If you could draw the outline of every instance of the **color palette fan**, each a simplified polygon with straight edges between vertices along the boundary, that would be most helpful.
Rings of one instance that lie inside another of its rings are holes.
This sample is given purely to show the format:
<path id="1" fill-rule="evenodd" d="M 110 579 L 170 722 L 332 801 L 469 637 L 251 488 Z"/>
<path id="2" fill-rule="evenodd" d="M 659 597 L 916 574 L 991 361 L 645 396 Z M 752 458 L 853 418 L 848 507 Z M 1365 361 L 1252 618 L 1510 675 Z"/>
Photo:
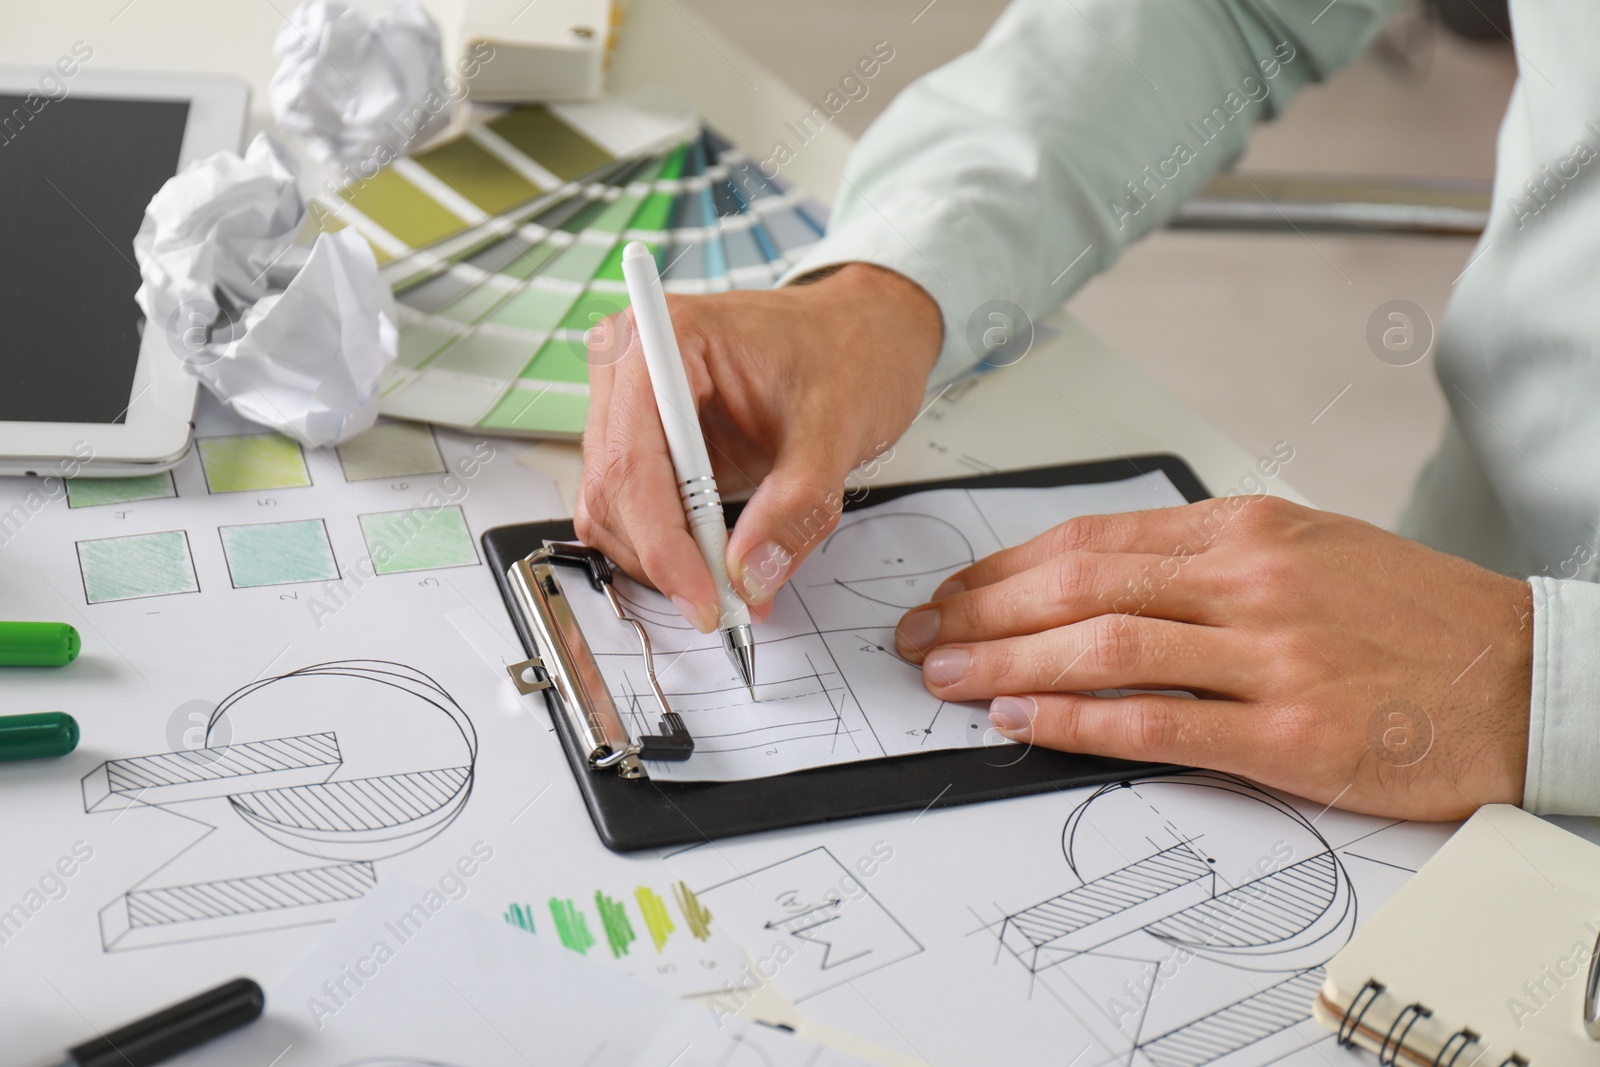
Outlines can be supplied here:
<path id="1" fill-rule="evenodd" d="M 668 292 L 699 293 L 771 286 L 799 254 L 822 236 L 827 209 L 777 179 L 716 133 L 622 101 L 601 104 L 518 108 L 384 171 L 372 182 L 341 192 L 340 212 L 383 254 L 383 270 L 397 297 L 401 329 L 399 358 L 383 384 L 382 412 L 389 416 L 502 433 L 547 437 L 576 437 L 581 431 L 588 404 L 587 331 L 628 302 L 619 261 L 623 244 L 636 239 L 651 246 Z"/>

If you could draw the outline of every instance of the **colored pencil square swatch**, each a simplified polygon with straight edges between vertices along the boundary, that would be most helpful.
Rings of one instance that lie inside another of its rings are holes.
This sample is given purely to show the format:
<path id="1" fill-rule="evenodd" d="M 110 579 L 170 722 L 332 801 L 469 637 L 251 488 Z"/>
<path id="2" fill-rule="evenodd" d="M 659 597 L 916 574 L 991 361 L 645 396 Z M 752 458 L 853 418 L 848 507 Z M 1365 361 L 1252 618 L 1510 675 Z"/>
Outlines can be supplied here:
<path id="1" fill-rule="evenodd" d="M 310 486 L 311 480 L 302 450 L 296 441 L 275 433 L 261 433 L 198 439 L 197 446 L 209 492 L 214 494 L 231 492 L 275 490 Z"/>
<path id="2" fill-rule="evenodd" d="M 455 505 L 435 509 L 415 508 L 410 510 L 364 515 L 360 516 L 360 525 L 376 573 L 383 574 L 475 565 L 479 560 L 461 509 Z"/>
<path id="3" fill-rule="evenodd" d="M 232 583 L 236 589 L 338 579 L 339 573 L 323 520 L 318 519 L 221 527 L 219 532 Z"/>
<path id="4" fill-rule="evenodd" d="M 158 474 L 128 478 L 75 478 L 66 480 L 69 509 L 176 497 L 177 494 L 171 472 L 163 472 Z"/>
<path id="5" fill-rule="evenodd" d="M 86 599 L 91 604 L 199 591 L 187 537 L 183 530 L 80 541 L 77 546 Z"/>
<path id="6" fill-rule="evenodd" d="M 338 455 L 346 480 L 351 482 L 409 477 L 446 472 L 446 468 L 430 428 L 425 425 L 411 422 L 389 421 L 379 423 L 337 447 Z"/>

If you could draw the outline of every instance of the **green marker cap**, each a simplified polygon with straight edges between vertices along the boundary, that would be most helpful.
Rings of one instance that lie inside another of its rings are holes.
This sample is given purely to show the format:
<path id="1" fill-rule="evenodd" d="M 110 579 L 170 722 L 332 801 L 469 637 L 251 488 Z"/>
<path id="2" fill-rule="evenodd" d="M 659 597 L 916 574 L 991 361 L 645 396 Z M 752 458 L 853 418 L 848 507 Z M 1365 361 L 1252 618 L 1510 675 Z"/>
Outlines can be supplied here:
<path id="1" fill-rule="evenodd" d="M 80 735 L 79 726 L 72 716 L 63 712 L 53 711 L 0 717 L 0 762 L 6 762 L 63 756 L 73 751 L 77 745 Z"/>
<path id="2" fill-rule="evenodd" d="M 0 622 L 0 666 L 62 666 L 76 659 L 81 646 L 80 636 L 73 626 L 63 623 L 41 622 Z"/>

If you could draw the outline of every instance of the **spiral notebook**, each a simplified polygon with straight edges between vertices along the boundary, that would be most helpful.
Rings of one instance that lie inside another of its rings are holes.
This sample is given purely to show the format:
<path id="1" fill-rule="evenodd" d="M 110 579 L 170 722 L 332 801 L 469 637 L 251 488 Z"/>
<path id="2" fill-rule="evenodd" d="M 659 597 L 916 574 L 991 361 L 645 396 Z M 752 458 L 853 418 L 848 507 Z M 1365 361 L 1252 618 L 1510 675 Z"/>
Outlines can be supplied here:
<path id="1" fill-rule="evenodd" d="M 1378 1052 L 1381 1064 L 1413 1067 L 1562 1067 L 1600 1064 L 1600 1041 L 1589 1038 L 1585 1013 L 1592 1009 L 1596 939 L 1600 932 L 1600 847 L 1513 806 L 1491 805 L 1480 809 L 1328 966 L 1326 981 L 1313 1010 L 1319 1021 L 1338 1032 L 1339 1040 Z"/>

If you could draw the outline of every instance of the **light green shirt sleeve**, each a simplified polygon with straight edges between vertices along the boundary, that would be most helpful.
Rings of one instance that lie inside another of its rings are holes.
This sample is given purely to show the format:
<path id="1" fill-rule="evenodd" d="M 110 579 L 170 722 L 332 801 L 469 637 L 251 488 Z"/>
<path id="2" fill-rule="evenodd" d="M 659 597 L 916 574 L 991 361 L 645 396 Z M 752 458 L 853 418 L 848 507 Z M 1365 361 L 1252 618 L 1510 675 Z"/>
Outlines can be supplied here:
<path id="1" fill-rule="evenodd" d="M 1252 122 L 1277 115 L 1298 89 L 1347 63 L 1401 2 L 1392 0 L 1015 0 L 976 49 L 908 86 L 860 140 L 847 163 L 827 236 L 788 273 L 786 281 L 832 265 L 861 260 L 895 270 L 921 285 L 939 305 L 944 319 L 944 344 L 931 384 L 951 380 L 982 358 L 982 328 L 969 340 L 969 320 L 990 300 L 1010 301 L 1035 318 L 1051 310 L 1088 278 L 1114 261 L 1127 242 L 1155 227 L 1243 151 Z"/>
<path id="2" fill-rule="evenodd" d="M 1533 658 L 1528 751 L 1523 807 L 1540 814 L 1600 815 L 1600 657 L 1594 652 L 1600 640 L 1600 586 L 1592 582 L 1536 576 L 1530 579 L 1533 592 Z"/>

